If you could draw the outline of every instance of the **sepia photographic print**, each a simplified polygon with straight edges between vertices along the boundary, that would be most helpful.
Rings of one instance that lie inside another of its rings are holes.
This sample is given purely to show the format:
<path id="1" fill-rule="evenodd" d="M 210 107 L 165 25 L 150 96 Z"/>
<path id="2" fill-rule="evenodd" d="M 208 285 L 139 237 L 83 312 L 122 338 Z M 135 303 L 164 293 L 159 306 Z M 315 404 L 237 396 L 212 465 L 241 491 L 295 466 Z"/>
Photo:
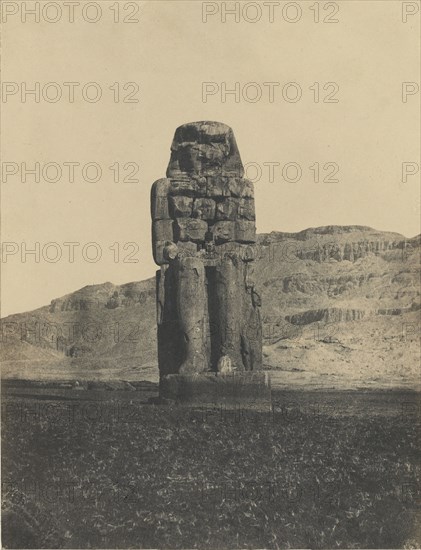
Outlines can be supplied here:
<path id="1" fill-rule="evenodd" d="M 0 7 L 1 41 L 1 223 L 0 256 L 1 280 L 0 343 L 1 377 L 1 543 L 5 549 L 176 549 L 184 550 L 385 549 L 415 550 L 421 547 L 420 252 L 420 0 L 266 0 L 248 1 L 156 0 L 1 0 Z"/>

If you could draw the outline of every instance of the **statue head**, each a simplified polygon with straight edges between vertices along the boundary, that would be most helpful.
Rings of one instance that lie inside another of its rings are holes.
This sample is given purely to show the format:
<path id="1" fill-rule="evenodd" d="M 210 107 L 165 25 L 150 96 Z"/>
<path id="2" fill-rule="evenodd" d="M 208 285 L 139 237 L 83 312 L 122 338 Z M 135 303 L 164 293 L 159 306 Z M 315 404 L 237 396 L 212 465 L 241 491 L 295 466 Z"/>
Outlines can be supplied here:
<path id="1" fill-rule="evenodd" d="M 171 148 L 171 156 L 167 171 L 167 178 L 176 177 L 184 174 L 190 176 L 211 176 L 222 175 L 240 177 L 244 177 L 244 170 L 233 132 L 229 126 L 219 122 L 203 121 L 188 123 L 178 127 L 175 133 Z"/>

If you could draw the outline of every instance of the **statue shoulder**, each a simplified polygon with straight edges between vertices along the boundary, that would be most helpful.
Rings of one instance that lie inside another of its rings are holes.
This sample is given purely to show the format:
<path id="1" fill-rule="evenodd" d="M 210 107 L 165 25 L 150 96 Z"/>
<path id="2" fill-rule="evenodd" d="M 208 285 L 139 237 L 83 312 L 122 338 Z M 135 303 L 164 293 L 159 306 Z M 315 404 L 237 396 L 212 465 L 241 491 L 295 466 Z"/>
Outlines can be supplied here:
<path id="1" fill-rule="evenodd" d="M 167 194 L 170 186 L 170 179 L 166 178 L 160 178 L 153 183 L 151 189 L 151 195 L 154 196 L 160 195 Z"/>

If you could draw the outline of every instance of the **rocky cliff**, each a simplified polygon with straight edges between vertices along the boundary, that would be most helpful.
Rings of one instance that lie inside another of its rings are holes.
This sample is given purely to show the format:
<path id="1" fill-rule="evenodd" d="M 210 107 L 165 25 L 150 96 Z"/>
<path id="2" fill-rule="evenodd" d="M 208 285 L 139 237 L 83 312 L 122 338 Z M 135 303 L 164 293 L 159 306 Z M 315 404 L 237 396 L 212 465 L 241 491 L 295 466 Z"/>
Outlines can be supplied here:
<path id="1" fill-rule="evenodd" d="M 362 373 L 378 369 L 380 374 L 388 371 L 412 373 L 418 364 L 420 315 L 420 238 L 407 239 L 399 234 L 379 231 L 363 226 L 329 226 L 307 229 L 298 233 L 275 232 L 259 235 L 255 277 L 261 295 L 266 368 L 284 373 L 316 372 L 330 364 L 337 370 L 339 365 Z M 123 377 L 138 376 L 140 367 L 149 368 L 152 377 L 156 371 L 155 280 L 151 279 L 118 286 L 108 282 L 101 285 L 89 286 L 52 301 L 50 305 L 28 313 L 12 315 L 2 320 L 2 340 L 0 355 L 5 363 L 4 376 L 32 375 L 36 365 L 62 364 L 61 372 L 81 376 L 92 368 L 107 377 L 107 368 Z"/>

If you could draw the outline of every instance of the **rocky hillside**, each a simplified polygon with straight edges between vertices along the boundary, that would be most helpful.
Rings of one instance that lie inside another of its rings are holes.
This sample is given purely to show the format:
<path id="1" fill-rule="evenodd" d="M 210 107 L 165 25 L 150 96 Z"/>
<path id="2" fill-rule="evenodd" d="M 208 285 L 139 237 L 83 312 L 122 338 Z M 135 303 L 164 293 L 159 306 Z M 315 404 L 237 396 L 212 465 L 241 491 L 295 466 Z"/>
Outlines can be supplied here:
<path id="1" fill-rule="evenodd" d="M 419 261 L 420 241 L 419 237 L 409 240 L 398 234 L 381 232 L 366 227 L 354 226 L 341 227 L 327 226 L 303 231 L 295 234 L 275 233 L 260 236 L 262 254 L 258 269 L 258 277 L 266 306 L 264 314 L 279 316 L 294 324 L 306 324 L 318 321 L 350 321 L 377 314 L 381 310 L 417 308 L 420 302 L 419 273 Z"/>
<path id="2" fill-rule="evenodd" d="M 329 226 L 307 229 L 298 233 L 273 232 L 259 236 L 256 278 L 261 295 L 266 368 L 272 370 L 275 383 L 317 385 L 324 384 L 336 386 L 345 378 L 351 385 L 412 385 L 418 375 L 420 312 L 420 237 L 408 239 L 396 233 L 382 232 L 363 226 Z M 110 283 L 85 287 L 73 293 L 54 300 L 49 305 L 28 313 L 12 315 L 2 320 L 2 340 L 0 355 L 4 363 L 3 376 L 102 377 L 114 376 L 127 379 L 138 377 L 140 372 L 148 379 L 156 378 L 155 281 L 151 279 L 117 286 Z"/>

